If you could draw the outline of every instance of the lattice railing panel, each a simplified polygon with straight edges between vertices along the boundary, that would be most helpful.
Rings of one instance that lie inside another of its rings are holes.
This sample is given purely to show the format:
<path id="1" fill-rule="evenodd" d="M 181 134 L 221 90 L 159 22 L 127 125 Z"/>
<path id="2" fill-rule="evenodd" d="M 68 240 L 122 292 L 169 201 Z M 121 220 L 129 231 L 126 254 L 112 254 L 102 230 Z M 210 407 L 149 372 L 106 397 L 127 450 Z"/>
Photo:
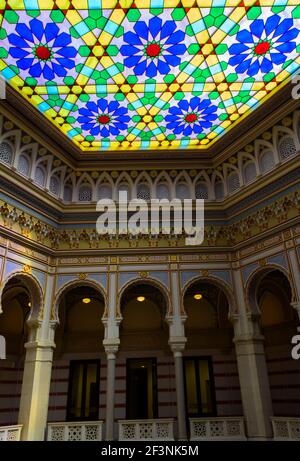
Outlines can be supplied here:
<path id="1" fill-rule="evenodd" d="M 93 422 L 77 422 L 63 423 L 65 422 L 57 423 L 49 423 L 47 426 L 47 440 L 50 441 L 102 441 L 102 429 L 103 421 L 95 421 Z"/>
<path id="2" fill-rule="evenodd" d="M 173 419 L 158 419 L 156 420 L 127 420 L 119 421 L 119 440 L 125 441 L 136 440 L 144 440 L 169 441 L 174 440 L 173 427 Z"/>
<path id="3" fill-rule="evenodd" d="M 19 441 L 21 437 L 21 435 L 22 425 L 18 425 L 14 426 L 8 426 L 0 427 L 0 441 Z"/>
<path id="4" fill-rule="evenodd" d="M 273 435 L 275 440 L 289 440 L 300 441 L 300 418 L 273 417 L 271 419 L 273 430 Z"/>
<path id="5" fill-rule="evenodd" d="M 214 418 L 190 418 L 190 440 L 244 440 L 245 438 L 244 423 L 243 418 L 235 417 L 218 417 Z"/>

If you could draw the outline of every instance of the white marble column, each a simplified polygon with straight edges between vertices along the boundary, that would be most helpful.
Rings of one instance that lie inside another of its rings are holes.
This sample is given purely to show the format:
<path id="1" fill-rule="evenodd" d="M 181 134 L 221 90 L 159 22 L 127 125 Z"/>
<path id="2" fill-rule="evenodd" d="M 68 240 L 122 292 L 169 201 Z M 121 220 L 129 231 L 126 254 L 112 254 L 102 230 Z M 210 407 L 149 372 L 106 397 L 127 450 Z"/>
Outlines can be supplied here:
<path id="1" fill-rule="evenodd" d="M 114 418 L 115 396 L 115 380 L 116 358 L 120 343 L 119 334 L 119 329 L 120 319 L 117 319 L 117 294 L 118 290 L 117 279 L 116 266 L 110 266 L 109 281 L 108 306 L 108 315 L 104 322 L 105 326 L 105 337 L 103 343 L 107 358 L 107 371 L 106 394 L 106 430 L 105 439 L 109 441 L 114 440 Z"/>
<path id="2" fill-rule="evenodd" d="M 25 344 L 26 354 L 23 376 L 20 405 L 18 423 L 23 425 L 22 434 L 22 440 L 33 441 L 40 441 L 44 440 L 47 421 L 49 396 L 51 378 L 54 342 L 38 342 L 29 342 Z"/>
<path id="3" fill-rule="evenodd" d="M 47 422 L 53 355 L 53 351 L 55 347 L 54 338 L 55 328 L 57 324 L 57 320 L 51 320 L 51 312 L 53 301 L 53 288 L 54 278 L 48 274 L 45 290 L 43 313 L 43 319 L 41 320 L 34 318 L 28 320 L 29 334 L 28 341 L 25 345 L 26 353 L 24 367 L 18 423 L 23 425 L 21 436 L 22 440 L 33 441 L 40 441 L 44 440 Z M 41 306 L 38 306 L 35 316 L 39 316 Z M 36 300 L 33 299 L 33 305 Z"/>
<path id="4" fill-rule="evenodd" d="M 298 299 L 299 301 L 300 299 L 300 273 L 298 257 L 295 248 L 289 248 L 288 253 L 291 269 L 295 293 Z"/>
<path id="5" fill-rule="evenodd" d="M 107 357 L 107 371 L 106 394 L 106 434 L 105 439 L 108 441 L 114 440 L 114 418 L 115 396 L 115 377 L 116 359 L 116 355 L 118 351 L 119 345 L 119 340 L 104 340 L 103 342 L 105 350 Z"/>
<path id="6" fill-rule="evenodd" d="M 242 402 L 247 431 L 248 439 L 267 439 L 272 437 L 272 429 L 270 419 L 272 415 L 272 402 L 265 354 L 264 343 L 264 338 L 260 331 L 257 317 L 247 310 L 247 306 L 244 289 L 242 275 L 240 271 L 234 271 L 233 275 L 235 292 L 235 296 L 238 306 L 238 312 L 231 319 L 234 325 L 234 341 L 235 345 Z"/>
<path id="7" fill-rule="evenodd" d="M 187 426 L 185 405 L 184 381 L 182 351 L 185 349 L 186 338 L 177 338 L 171 337 L 168 341 L 174 357 L 176 387 L 177 414 L 178 426 L 178 440 L 187 440 Z"/>
<path id="8" fill-rule="evenodd" d="M 234 338 L 242 400 L 244 415 L 247 427 L 247 434 L 250 439 L 267 439 L 272 437 L 271 423 L 270 419 L 272 415 L 272 403 L 264 347 L 264 340 L 262 336 L 245 335 L 241 335 Z"/>
<path id="9" fill-rule="evenodd" d="M 299 263 L 297 255 L 295 248 L 289 248 L 288 253 L 290 264 L 292 277 L 292 281 L 294 290 L 294 294 L 297 299 L 293 302 L 291 304 L 292 306 L 297 312 L 299 320 L 300 320 L 300 274 Z"/>

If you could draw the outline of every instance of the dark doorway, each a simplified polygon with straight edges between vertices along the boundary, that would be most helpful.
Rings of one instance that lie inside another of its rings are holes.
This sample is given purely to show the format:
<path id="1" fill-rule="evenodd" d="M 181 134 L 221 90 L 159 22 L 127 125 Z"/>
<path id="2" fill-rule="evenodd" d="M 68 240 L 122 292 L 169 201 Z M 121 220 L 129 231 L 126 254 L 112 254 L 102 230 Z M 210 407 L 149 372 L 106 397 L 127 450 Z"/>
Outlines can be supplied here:
<path id="1" fill-rule="evenodd" d="M 185 388 L 186 404 L 186 410 L 188 417 L 207 416 L 216 416 L 215 401 L 215 396 L 212 366 L 212 362 L 210 357 L 188 357 L 184 359 Z"/>
<path id="2" fill-rule="evenodd" d="M 71 361 L 70 364 L 69 387 L 68 395 L 67 416 L 67 421 L 71 421 L 98 420 L 99 400 L 100 363 L 98 360 L 86 360 L 82 361 Z"/>
<path id="3" fill-rule="evenodd" d="M 127 401 L 126 415 L 127 419 L 149 419 L 157 417 L 157 386 L 156 363 L 156 359 L 127 359 L 127 396 L 126 403 Z"/>

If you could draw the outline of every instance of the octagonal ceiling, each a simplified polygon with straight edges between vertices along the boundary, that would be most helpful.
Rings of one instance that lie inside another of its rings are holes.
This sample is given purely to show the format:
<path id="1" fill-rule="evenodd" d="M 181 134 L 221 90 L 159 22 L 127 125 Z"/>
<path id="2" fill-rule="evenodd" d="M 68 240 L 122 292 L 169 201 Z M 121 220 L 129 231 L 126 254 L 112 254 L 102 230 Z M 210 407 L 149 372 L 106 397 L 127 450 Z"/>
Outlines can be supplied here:
<path id="1" fill-rule="evenodd" d="M 28 0 L 0 0 L 0 72 L 7 82 L 34 106 L 83 151 L 161 149 L 206 149 L 287 83 L 300 66 L 300 0 L 157 0 Z"/>

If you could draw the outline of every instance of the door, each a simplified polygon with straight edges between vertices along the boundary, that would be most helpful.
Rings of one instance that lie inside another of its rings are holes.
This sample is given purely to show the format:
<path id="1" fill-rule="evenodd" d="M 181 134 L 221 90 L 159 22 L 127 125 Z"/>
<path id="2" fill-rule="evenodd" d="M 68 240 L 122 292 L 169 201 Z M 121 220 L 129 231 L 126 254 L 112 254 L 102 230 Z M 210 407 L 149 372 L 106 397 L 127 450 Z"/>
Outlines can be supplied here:
<path id="1" fill-rule="evenodd" d="M 69 385 L 67 411 L 67 421 L 98 420 L 99 400 L 100 363 L 98 360 L 88 360 L 86 361 L 71 361 L 70 366 Z"/>
<path id="2" fill-rule="evenodd" d="M 157 417 L 157 387 L 156 364 L 156 360 L 151 358 L 152 359 L 127 359 L 127 380 L 126 419 L 149 419 Z"/>
<path id="3" fill-rule="evenodd" d="M 215 397 L 211 357 L 197 357 L 189 358 L 184 358 L 185 389 L 186 405 L 186 410 L 188 417 L 207 416 L 216 416 L 215 405 Z"/>

